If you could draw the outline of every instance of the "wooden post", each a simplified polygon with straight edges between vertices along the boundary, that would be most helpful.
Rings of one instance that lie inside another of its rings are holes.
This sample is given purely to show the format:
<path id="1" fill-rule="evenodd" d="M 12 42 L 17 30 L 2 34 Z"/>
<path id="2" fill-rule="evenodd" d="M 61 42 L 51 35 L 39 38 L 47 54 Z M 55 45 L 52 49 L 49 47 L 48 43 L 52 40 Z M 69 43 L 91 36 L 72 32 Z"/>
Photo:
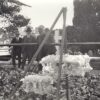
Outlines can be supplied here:
<path id="1" fill-rule="evenodd" d="M 66 75 L 66 99 L 69 100 L 69 77 L 70 76 Z"/>
<path id="2" fill-rule="evenodd" d="M 100 45 L 100 42 L 69 42 L 65 41 L 67 42 L 66 45 Z M 0 46 L 21 46 L 28 45 L 32 46 L 33 45 L 37 45 L 37 43 L 12 43 L 10 44 L 0 44 Z M 60 46 L 62 44 L 58 43 L 50 43 L 46 45 L 55 45 Z"/>
<path id="3" fill-rule="evenodd" d="M 62 40 L 60 50 L 60 56 L 59 63 L 58 76 L 57 89 L 57 100 L 60 100 L 60 86 L 61 76 L 62 64 L 63 56 L 64 44 L 65 40 L 66 28 L 66 10 L 68 9 L 64 8 L 63 9 L 63 29 Z"/>

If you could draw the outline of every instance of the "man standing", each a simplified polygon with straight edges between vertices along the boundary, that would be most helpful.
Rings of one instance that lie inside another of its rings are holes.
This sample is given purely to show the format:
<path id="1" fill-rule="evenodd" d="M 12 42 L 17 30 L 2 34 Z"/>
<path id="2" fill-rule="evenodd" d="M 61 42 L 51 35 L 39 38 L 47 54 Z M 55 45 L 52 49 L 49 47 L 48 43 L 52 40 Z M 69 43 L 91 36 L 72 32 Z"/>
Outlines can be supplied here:
<path id="1" fill-rule="evenodd" d="M 12 48 L 12 63 L 15 69 L 16 65 L 16 57 L 18 57 L 18 66 L 20 69 L 21 61 L 21 46 L 14 46 L 10 47 Z M 21 43 L 22 42 L 22 38 L 19 37 L 19 32 L 17 30 L 15 36 L 12 40 L 11 43 Z"/>
<path id="2" fill-rule="evenodd" d="M 51 33 L 46 41 L 46 43 L 44 45 L 37 58 L 38 61 L 42 59 L 40 58 L 42 58 L 48 55 L 55 54 L 56 50 L 56 49 L 54 45 L 50 45 L 50 43 L 54 43 L 53 35 L 52 34 L 54 33 Z M 44 39 L 46 35 L 47 33 L 48 35 L 49 29 L 48 28 L 44 29 L 43 25 L 41 28 L 41 26 L 38 28 L 39 34 L 38 38 L 37 36 L 37 41 L 39 45 L 41 44 Z"/>
<path id="3" fill-rule="evenodd" d="M 23 70 L 26 62 L 26 59 L 28 59 L 28 62 L 29 64 L 33 56 L 37 49 L 37 46 L 35 45 L 25 45 L 23 46 L 22 47 L 22 51 L 23 57 L 22 64 L 22 68 Z M 23 43 L 36 43 L 36 41 L 35 36 L 34 38 L 31 34 L 32 31 L 30 27 L 27 27 L 26 32 L 26 36 L 24 36 L 23 41 Z"/>
<path id="4" fill-rule="evenodd" d="M 38 61 L 42 60 L 40 59 L 48 55 L 55 54 L 56 50 L 54 45 L 49 45 L 50 43 L 54 43 L 54 40 L 52 35 L 50 34 L 49 38 L 46 40 L 46 42 L 39 53 L 37 58 L 37 62 Z M 47 27 L 45 30 L 43 26 L 40 26 L 38 29 L 39 32 L 39 36 L 37 38 L 38 46 L 41 45 L 41 44 L 44 39 L 46 35 L 47 33 L 48 35 L 49 30 Z M 43 68 L 41 64 L 39 64 L 38 70 L 41 71 L 42 71 L 42 67 Z"/>

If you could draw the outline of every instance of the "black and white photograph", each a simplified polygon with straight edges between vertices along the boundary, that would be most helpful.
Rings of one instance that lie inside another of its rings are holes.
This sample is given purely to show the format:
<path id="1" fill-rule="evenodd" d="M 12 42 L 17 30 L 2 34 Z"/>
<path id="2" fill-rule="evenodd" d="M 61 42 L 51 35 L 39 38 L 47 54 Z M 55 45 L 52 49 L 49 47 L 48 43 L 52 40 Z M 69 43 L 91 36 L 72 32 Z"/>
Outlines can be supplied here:
<path id="1" fill-rule="evenodd" d="M 100 0 L 0 0 L 0 100 L 100 100 Z"/>

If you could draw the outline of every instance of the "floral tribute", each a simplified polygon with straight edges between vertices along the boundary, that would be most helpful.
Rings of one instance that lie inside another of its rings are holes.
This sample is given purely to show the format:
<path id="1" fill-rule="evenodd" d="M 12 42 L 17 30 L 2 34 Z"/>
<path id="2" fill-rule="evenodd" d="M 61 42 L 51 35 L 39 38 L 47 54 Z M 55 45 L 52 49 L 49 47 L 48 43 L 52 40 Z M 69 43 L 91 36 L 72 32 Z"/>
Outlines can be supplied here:
<path id="1" fill-rule="evenodd" d="M 25 84 L 22 85 L 22 89 L 23 88 L 25 92 L 30 93 L 28 92 L 33 92 L 37 94 L 43 95 L 46 94 L 50 94 L 48 93 L 52 92 L 52 88 L 53 80 L 51 76 L 45 75 L 47 76 L 35 74 L 33 75 L 24 76 L 26 77 L 20 80 Z"/>
<path id="2" fill-rule="evenodd" d="M 90 57 L 87 55 L 71 55 L 65 54 L 64 56 L 63 54 L 62 69 L 62 74 L 75 75 L 80 76 L 84 76 L 86 72 L 88 72 L 92 70 L 92 68 L 89 63 L 90 61 Z M 45 57 L 39 62 L 42 64 L 43 68 L 43 74 L 48 74 L 53 76 L 57 76 L 58 69 L 59 65 L 58 67 L 59 63 L 59 57 L 61 56 L 57 55 L 50 55 Z"/>

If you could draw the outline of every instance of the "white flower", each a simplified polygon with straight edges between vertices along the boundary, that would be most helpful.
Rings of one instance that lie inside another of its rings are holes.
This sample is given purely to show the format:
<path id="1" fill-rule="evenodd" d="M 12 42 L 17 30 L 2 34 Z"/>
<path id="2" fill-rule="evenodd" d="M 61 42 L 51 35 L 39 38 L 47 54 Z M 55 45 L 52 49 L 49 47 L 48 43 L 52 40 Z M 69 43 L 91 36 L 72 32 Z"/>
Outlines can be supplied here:
<path id="1" fill-rule="evenodd" d="M 63 60 L 62 69 L 62 73 L 68 74 L 71 75 L 76 75 L 81 76 L 79 75 L 83 76 L 86 74 L 84 73 L 91 71 L 89 70 L 93 70 L 92 69 L 89 63 L 90 61 L 90 57 L 87 55 L 70 55 L 67 54 L 63 55 Z M 43 66 L 43 74 L 53 75 L 53 76 L 57 77 L 58 73 L 58 68 L 57 64 L 59 63 L 59 57 L 61 56 L 57 55 L 50 55 L 48 56 L 47 56 L 43 58 L 42 59 L 40 62 Z"/>
<path id="2" fill-rule="evenodd" d="M 29 92 L 33 92 L 43 95 L 41 94 L 46 94 L 50 92 L 48 91 L 52 91 L 48 89 L 52 89 L 48 87 L 52 87 L 53 82 L 53 78 L 50 76 L 47 75 L 43 76 L 45 75 L 41 75 L 35 74 L 37 75 L 29 75 L 27 76 L 23 79 L 20 80 L 23 81 L 23 86 L 22 87 L 24 90 L 25 91 L 29 93 Z"/>

